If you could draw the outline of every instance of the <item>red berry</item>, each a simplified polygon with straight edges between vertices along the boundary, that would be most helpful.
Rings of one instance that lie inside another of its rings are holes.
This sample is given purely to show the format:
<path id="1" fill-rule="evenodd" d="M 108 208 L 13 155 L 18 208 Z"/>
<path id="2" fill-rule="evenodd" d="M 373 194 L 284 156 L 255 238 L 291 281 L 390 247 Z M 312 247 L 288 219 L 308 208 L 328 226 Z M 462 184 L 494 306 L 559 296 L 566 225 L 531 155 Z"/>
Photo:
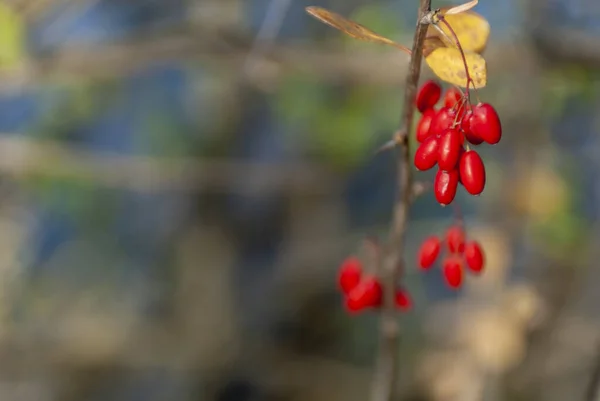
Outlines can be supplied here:
<path id="1" fill-rule="evenodd" d="M 462 97 L 463 95 L 461 91 L 454 87 L 450 87 L 446 92 L 444 96 L 444 106 L 447 107 L 454 107 L 457 103 Z"/>
<path id="2" fill-rule="evenodd" d="M 383 292 L 381 285 L 375 277 L 367 277 L 361 283 L 352 290 L 351 290 L 346 299 L 346 306 L 350 312 L 357 312 L 366 308 L 376 307 L 381 305 Z"/>
<path id="3" fill-rule="evenodd" d="M 478 153 L 473 150 L 466 151 L 461 157 L 459 164 L 459 172 L 461 181 L 466 190 L 473 195 L 478 195 L 482 193 L 484 189 L 486 181 L 486 175 L 484 163 Z"/>
<path id="4" fill-rule="evenodd" d="M 478 273 L 482 271 L 484 266 L 485 261 L 483 251 L 481 245 L 476 241 L 471 241 L 466 243 L 464 252 L 464 256 L 467 264 L 471 271 Z"/>
<path id="5" fill-rule="evenodd" d="M 470 125 L 470 120 L 473 114 L 472 110 L 468 110 L 464 115 L 461 120 L 461 128 L 465 135 L 467 141 L 474 145 L 478 145 L 483 143 L 483 139 L 474 134 L 471 130 Z"/>
<path id="6" fill-rule="evenodd" d="M 410 297 L 407 292 L 401 289 L 398 289 L 395 294 L 395 304 L 398 309 L 402 310 L 406 310 L 410 309 L 412 305 L 412 301 Z"/>
<path id="7" fill-rule="evenodd" d="M 443 266 L 443 272 L 446 282 L 450 287 L 455 289 L 460 287 L 462 283 L 463 274 L 462 269 L 462 263 L 461 259 L 457 257 L 452 256 L 445 259 Z"/>
<path id="8" fill-rule="evenodd" d="M 451 226 L 446 233 L 446 242 L 449 250 L 453 253 L 463 253 L 465 246 L 465 233 L 463 229 L 459 226 Z"/>
<path id="9" fill-rule="evenodd" d="M 417 125 L 416 130 L 416 138 L 418 142 L 422 142 L 429 136 L 430 130 L 431 122 L 436 113 L 435 109 L 431 108 L 424 111 Z"/>
<path id="10" fill-rule="evenodd" d="M 439 100 L 441 96 L 441 87 L 437 82 L 432 80 L 427 80 L 421 87 L 417 95 L 416 102 L 417 109 L 422 113 L 426 110 L 434 107 Z"/>
<path id="11" fill-rule="evenodd" d="M 343 292 L 347 294 L 357 286 L 360 282 L 362 274 L 362 263 L 358 258 L 354 257 L 348 257 L 342 264 L 340 268 L 338 279 L 338 283 Z"/>
<path id="12" fill-rule="evenodd" d="M 451 203 L 454 199 L 456 194 L 458 183 L 459 178 L 459 174 L 457 169 L 446 171 L 439 169 L 436 175 L 434 182 L 434 191 L 436 199 L 441 205 L 447 205 Z"/>
<path id="13" fill-rule="evenodd" d="M 446 130 L 451 127 L 454 122 L 455 117 L 455 113 L 451 108 L 444 107 L 438 110 L 431 120 L 429 134 L 432 135 L 440 135 Z"/>
<path id="14" fill-rule="evenodd" d="M 459 160 L 460 152 L 462 146 L 461 141 L 462 135 L 457 129 L 447 129 L 440 138 L 438 148 L 438 155 L 437 159 L 440 169 L 447 171 L 455 169 Z"/>
<path id="15" fill-rule="evenodd" d="M 469 129 L 475 136 L 490 144 L 495 144 L 500 141 L 502 134 L 502 129 L 499 117 L 493 106 L 487 103 L 480 103 L 473 107 L 473 113 L 468 122 Z"/>
<path id="16" fill-rule="evenodd" d="M 426 138 L 424 142 L 420 144 L 415 153 L 414 158 L 414 164 L 416 168 L 422 171 L 428 170 L 435 166 L 438 160 L 438 145 L 439 139 L 435 136 L 431 136 Z"/>
<path id="17" fill-rule="evenodd" d="M 440 250 L 440 239 L 436 236 L 430 236 L 422 243 L 420 248 L 418 252 L 418 263 L 421 268 L 426 269 L 430 268 L 436 260 L 439 254 Z"/>

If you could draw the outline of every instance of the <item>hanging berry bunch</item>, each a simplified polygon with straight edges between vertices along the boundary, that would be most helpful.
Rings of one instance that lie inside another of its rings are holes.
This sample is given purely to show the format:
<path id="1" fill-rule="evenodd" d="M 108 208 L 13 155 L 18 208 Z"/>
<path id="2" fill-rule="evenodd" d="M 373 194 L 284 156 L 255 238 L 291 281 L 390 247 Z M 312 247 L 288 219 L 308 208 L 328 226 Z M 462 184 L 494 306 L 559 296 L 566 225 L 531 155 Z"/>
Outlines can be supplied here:
<path id="1" fill-rule="evenodd" d="M 442 101 L 442 88 L 436 81 L 430 80 L 424 83 L 419 90 L 416 100 L 416 106 L 421 115 L 416 128 L 416 138 L 419 143 L 414 156 L 414 165 L 418 170 L 423 171 L 438 167 L 433 186 L 436 200 L 444 206 L 450 204 L 455 198 L 459 182 L 470 195 L 480 195 L 485 188 L 486 178 L 485 166 L 479 152 L 470 148 L 485 143 L 493 145 L 500 141 L 502 134 L 501 124 L 497 113 L 491 104 L 483 103 L 471 105 L 467 93 L 463 94 L 460 89 L 452 87 L 445 92 Z M 441 99 L 443 104 L 438 109 L 434 108 Z"/>
<path id="2" fill-rule="evenodd" d="M 430 4 L 424 3 L 429 12 L 420 11 L 415 38 L 425 38 L 416 40 L 412 50 L 334 12 L 315 6 L 307 7 L 306 11 L 315 18 L 355 39 L 391 46 L 411 56 L 410 74 L 407 81 L 407 93 L 412 97 L 419 78 L 421 56 L 433 73 L 444 82 L 454 86 L 444 91 L 438 82 L 431 80 L 424 82 L 417 93 L 414 106 L 421 114 L 416 130 L 417 147 L 413 162 L 417 170 L 424 171 L 437 167 L 433 188 L 436 199 L 443 206 L 451 204 L 455 198 L 460 183 L 470 195 L 480 195 L 484 190 L 486 182 L 485 166 L 479 153 L 471 148 L 486 143 L 494 146 L 502 139 L 502 128 L 498 115 L 491 104 L 479 102 L 472 104 L 471 93 L 487 85 L 487 66 L 482 54 L 488 41 L 490 26 L 485 18 L 470 10 L 478 4 L 478 0 L 473 0 L 461 5 L 430 10 Z M 386 253 L 397 267 L 385 282 L 386 298 L 390 300 L 395 289 L 395 308 L 407 310 L 411 304 L 409 296 L 397 282 L 401 272 L 404 234 L 409 208 L 419 192 L 413 182 L 408 155 L 411 145 L 407 136 L 413 114 L 412 103 L 406 103 L 402 126 L 394 139 L 380 149 L 384 150 L 398 146 L 404 147 L 399 160 L 401 169 L 405 174 L 401 176 L 399 192 L 403 195 L 394 211 L 394 221 Z M 423 269 L 432 268 L 443 253 L 442 268 L 445 279 L 451 288 L 460 288 L 465 267 L 473 273 L 480 273 L 484 267 L 484 254 L 480 244 L 473 240 L 467 240 L 462 224 L 456 224 L 449 229 L 443 241 L 435 235 L 427 238 L 419 248 L 418 264 Z M 383 286 L 374 269 L 382 263 L 371 263 L 366 272 L 361 259 L 351 256 L 341 264 L 338 279 L 347 309 L 352 312 L 382 308 Z M 385 302 L 391 308 L 391 302 Z"/>
<path id="3" fill-rule="evenodd" d="M 473 274 L 479 274 L 484 270 L 485 258 L 483 250 L 479 242 L 474 240 L 467 240 L 464 228 L 459 224 L 455 224 L 448 229 L 443 240 L 434 235 L 425 239 L 418 250 L 417 262 L 421 269 L 428 270 L 433 267 L 438 258 L 442 252 L 443 246 L 444 254 L 442 265 L 443 274 L 446 282 L 450 287 L 456 289 L 461 286 L 463 279 L 463 271 L 465 267 Z"/>
<path id="4" fill-rule="evenodd" d="M 383 296 L 383 292 L 381 283 L 378 277 L 374 274 L 369 274 L 364 272 L 363 264 L 359 258 L 355 256 L 351 256 L 344 260 L 339 268 L 338 281 L 338 285 L 344 296 L 344 303 L 347 310 L 352 313 L 358 313 L 370 309 L 378 309 L 382 306 Z M 412 304 L 409 294 L 402 288 L 397 287 L 395 297 L 395 304 L 397 308 L 402 311 L 409 310 Z"/>

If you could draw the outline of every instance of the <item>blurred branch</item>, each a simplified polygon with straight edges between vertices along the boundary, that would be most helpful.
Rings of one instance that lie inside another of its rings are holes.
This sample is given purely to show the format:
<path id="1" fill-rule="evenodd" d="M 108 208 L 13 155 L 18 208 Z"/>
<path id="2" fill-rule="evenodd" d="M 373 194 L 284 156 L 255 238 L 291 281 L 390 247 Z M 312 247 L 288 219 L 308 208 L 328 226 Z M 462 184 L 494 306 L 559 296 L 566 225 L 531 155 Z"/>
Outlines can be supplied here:
<path id="1" fill-rule="evenodd" d="M 290 0 L 271 0 L 265 17 L 244 65 L 244 69 L 248 74 L 252 75 L 254 69 L 259 65 L 258 61 L 267 50 L 273 45 L 274 41 L 278 34 L 286 14 L 292 1 Z"/>
<path id="2" fill-rule="evenodd" d="M 181 158 L 169 158 L 99 153 L 69 147 L 56 142 L 43 141 L 5 135 L 0 137 L 0 174 L 19 179 L 34 177 L 47 177 L 89 181 L 98 185 L 148 192 L 162 191 L 167 190 L 188 192 L 208 189 L 231 192 L 242 189 L 241 183 L 245 176 L 261 180 L 255 184 L 262 190 L 275 187 L 296 190 L 329 192 L 336 181 L 332 174 L 320 168 L 308 165 L 280 165 L 239 162 L 228 160 L 201 160 Z"/>
<path id="3" fill-rule="evenodd" d="M 549 2 L 545 0 L 530 0 L 530 7 L 529 16 L 526 26 L 532 39 L 538 50 L 542 55 L 551 60 L 556 60 L 564 62 L 571 62 L 583 64 L 592 67 L 600 68 L 600 41 L 598 36 L 588 34 L 582 29 L 577 29 L 565 28 L 549 21 L 548 15 L 552 12 L 551 8 L 555 6 L 555 2 Z"/>
<path id="4" fill-rule="evenodd" d="M 585 396 L 584 401 L 596 401 L 598 397 L 599 390 L 600 384 L 600 343 L 597 348 L 596 354 L 594 357 L 592 374 L 589 383 L 587 387 Z"/>
<path id="5" fill-rule="evenodd" d="M 355 51 L 351 53 L 335 48 L 330 48 L 309 43 L 274 44 L 264 51 L 263 57 L 255 63 L 254 74 L 245 74 L 242 68 L 253 43 L 242 33 L 217 31 L 207 28 L 199 32 L 183 29 L 151 35 L 144 35 L 124 41 L 110 44 L 74 45 L 65 46 L 56 52 L 28 60 L 18 68 L 0 71 L 0 90 L 31 86 L 50 79 L 66 79 L 70 80 L 102 78 L 126 75 L 159 63 L 171 62 L 200 63 L 204 69 L 218 71 L 219 75 L 226 74 L 230 79 L 252 83 L 277 83 L 283 74 L 295 71 L 312 74 L 325 80 L 358 82 L 368 84 L 401 85 L 408 70 L 405 54 L 398 52 Z M 524 62 L 532 58 L 524 48 L 511 43 L 501 46 L 494 46 L 486 51 L 486 57 L 491 68 L 498 70 L 509 70 L 518 66 L 522 68 Z"/>
<path id="6" fill-rule="evenodd" d="M 380 320 L 380 328 L 379 351 L 372 392 L 371 401 L 391 401 L 394 397 L 398 374 L 398 362 L 399 330 L 395 300 L 396 287 L 405 263 L 404 259 L 405 239 L 408 223 L 409 214 L 413 198 L 412 169 L 410 162 L 410 144 L 409 140 L 414 111 L 414 106 L 421 69 L 423 46 L 429 24 L 426 22 L 431 20 L 431 0 L 420 0 L 418 15 L 414 36 L 408 74 L 406 79 L 403 108 L 401 115 L 400 128 L 395 138 L 399 146 L 399 152 L 397 161 L 398 187 L 397 199 L 393 211 L 393 218 L 381 268 L 381 274 L 384 291 L 384 305 Z"/>

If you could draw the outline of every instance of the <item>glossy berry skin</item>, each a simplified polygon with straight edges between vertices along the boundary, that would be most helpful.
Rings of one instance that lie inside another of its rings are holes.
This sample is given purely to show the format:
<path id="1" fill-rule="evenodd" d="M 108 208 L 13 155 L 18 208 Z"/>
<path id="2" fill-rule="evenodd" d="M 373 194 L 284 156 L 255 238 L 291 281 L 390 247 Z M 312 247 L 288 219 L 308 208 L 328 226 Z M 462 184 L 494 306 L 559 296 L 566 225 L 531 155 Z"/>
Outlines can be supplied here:
<path id="1" fill-rule="evenodd" d="M 381 305 L 383 292 L 382 287 L 378 280 L 374 277 L 367 277 L 357 286 L 352 290 L 351 290 L 346 299 L 346 306 L 349 311 L 355 313 L 364 309 L 376 307 Z"/>
<path id="2" fill-rule="evenodd" d="M 461 128 L 464 132 L 465 138 L 468 142 L 474 145 L 479 145 L 485 141 L 472 132 L 470 128 L 470 119 L 473 113 L 472 110 L 467 110 L 461 120 Z"/>
<path id="3" fill-rule="evenodd" d="M 423 142 L 430 134 L 430 130 L 431 122 L 436 113 L 435 109 L 431 108 L 424 111 L 417 125 L 416 130 L 416 138 L 419 143 Z"/>
<path id="4" fill-rule="evenodd" d="M 463 253 L 465 248 L 465 233 L 463 229 L 459 226 L 454 225 L 449 228 L 446 233 L 446 242 L 448 249 L 451 253 Z"/>
<path id="5" fill-rule="evenodd" d="M 496 144 L 500 141 L 502 134 L 502 129 L 499 117 L 493 106 L 487 103 L 481 103 L 473 107 L 471 116 L 468 121 L 468 128 L 475 136 L 480 138 L 488 144 Z"/>
<path id="6" fill-rule="evenodd" d="M 455 129 L 447 129 L 441 136 L 439 141 L 437 161 L 440 169 L 447 171 L 455 169 L 458 163 L 462 145 L 461 141 L 462 137 L 461 133 Z"/>
<path id="7" fill-rule="evenodd" d="M 430 136 L 421 144 L 420 144 L 415 153 L 414 158 L 414 164 L 417 169 L 423 171 L 428 170 L 432 168 L 437 164 L 438 160 L 438 145 L 439 141 L 436 136 Z"/>
<path id="8" fill-rule="evenodd" d="M 338 279 L 338 283 L 343 293 L 347 294 L 356 287 L 357 287 L 360 282 L 362 275 L 362 263 L 358 258 L 354 257 L 348 257 L 342 264 L 339 271 Z"/>
<path id="9" fill-rule="evenodd" d="M 468 267 L 472 272 L 479 273 L 483 270 L 484 265 L 485 261 L 484 254 L 481 245 L 476 241 L 470 241 L 466 243 L 464 253 L 464 257 Z"/>
<path id="10" fill-rule="evenodd" d="M 416 100 L 416 105 L 418 110 L 422 113 L 426 110 L 434 107 L 439 100 L 441 96 L 441 87 L 437 82 L 432 80 L 427 80 L 421 87 L 418 92 Z"/>
<path id="11" fill-rule="evenodd" d="M 446 107 L 454 107 L 462 97 L 463 96 L 461 92 L 457 88 L 453 87 L 450 87 L 446 92 L 443 99 L 445 108 Z"/>
<path id="12" fill-rule="evenodd" d="M 460 258 L 453 256 L 446 258 L 443 264 L 443 274 L 446 282 L 451 288 L 456 289 L 460 287 L 462 283 L 463 277 L 462 262 Z"/>
<path id="13" fill-rule="evenodd" d="M 472 195 L 479 195 L 484 191 L 486 180 L 486 175 L 484 163 L 478 153 L 473 150 L 466 151 L 461 157 L 459 164 L 459 171 L 461 182 L 467 191 Z"/>
<path id="14" fill-rule="evenodd" d="M 446 171 L 439 169 L 435 177 L 434 182 L 434 192 L 436 199 L 440 204 L 444 206 L 449 204 L 455 199 L 459 178 L 459 173 L 457 169 Z"/>
<path id="15" fill-rule="evenodd" d="M 412 305 L 412 301 L 410 297 L 407 292 L 401 289 L 398 289 L 395 294 L 395 306 L 399 309 L 405 311 L 410 309 Z"/>
<path id="16" fill-rule="evenodd" d="M 454 111 L 451 108 L 444 107 L 438 110 L 431 120 L 429 134 L 432 135 L 440 135 L 446 130 L 454 123 L 455 115 Z"/>
<path id="17" fill-rule="evenodd" d="M 435 262 L 440 252 L 441 244 L 440 239 L 436 236 L 430 236 L 424 241 L 419 249 L 418 254 L 418 264 L 421 268 L 425 269 L 429 269 Z"/>

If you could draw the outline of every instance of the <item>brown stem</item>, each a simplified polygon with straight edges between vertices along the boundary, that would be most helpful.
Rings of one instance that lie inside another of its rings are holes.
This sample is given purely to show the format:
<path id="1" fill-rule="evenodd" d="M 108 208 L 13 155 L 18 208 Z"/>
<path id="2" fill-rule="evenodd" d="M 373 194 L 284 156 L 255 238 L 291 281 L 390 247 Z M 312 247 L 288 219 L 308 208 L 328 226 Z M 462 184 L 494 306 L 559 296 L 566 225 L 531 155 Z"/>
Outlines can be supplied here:
<path id="1" fill-rule="evenodd" d="M 371 394 L 371 401 L 391 401 L 394 397 L 398 374 L 399 340 L 399 327 L 394 300 L 395 296 L 396 285 L 403 269 L 404 261 L 405 238 L 408 222 L 408 217 L 412 200 L 412 172 L 410 160 L 410 148 L 409 137 L 411 132 L 415 101 L 420 74 L 423 52 L 423 46 L 427 31 L 428 25 L 431 21 L 431 0 L 420 0 L 419 13 L 413 41 L 411 58 L 405 88 L 405 96 L 399 129 L 395 136 L 399 146 L 397 166 L 398 182 L 398 193 L 393 212 L 393 220 L 383 257 L 380 272 L 384 293 L 384 303 L 381 313 L 379 331 L 379 347 Z"/>
<path id="2" fill-rule="evenodd" d="M 598 345 L 595 357 L 594 358 L 592 373 L 587 386 L 584 398 L 584 401 L 593 401 L 597 400 L 600 388 L 600 345 Z"/>
<path id="3" fill-rule="evenodd" d="M 469 100 L 469 85 L 472 81 L 469 71 L 465 55 L 457 35 L 453 29 L 447 21 L 443 17 L 439 19 L 448 29 L 451 33 L 454 39 L 456 45 L 461 55 L 465 69 L 466 79 L 467 79 L 466 92 L 466 96 Z"/>

